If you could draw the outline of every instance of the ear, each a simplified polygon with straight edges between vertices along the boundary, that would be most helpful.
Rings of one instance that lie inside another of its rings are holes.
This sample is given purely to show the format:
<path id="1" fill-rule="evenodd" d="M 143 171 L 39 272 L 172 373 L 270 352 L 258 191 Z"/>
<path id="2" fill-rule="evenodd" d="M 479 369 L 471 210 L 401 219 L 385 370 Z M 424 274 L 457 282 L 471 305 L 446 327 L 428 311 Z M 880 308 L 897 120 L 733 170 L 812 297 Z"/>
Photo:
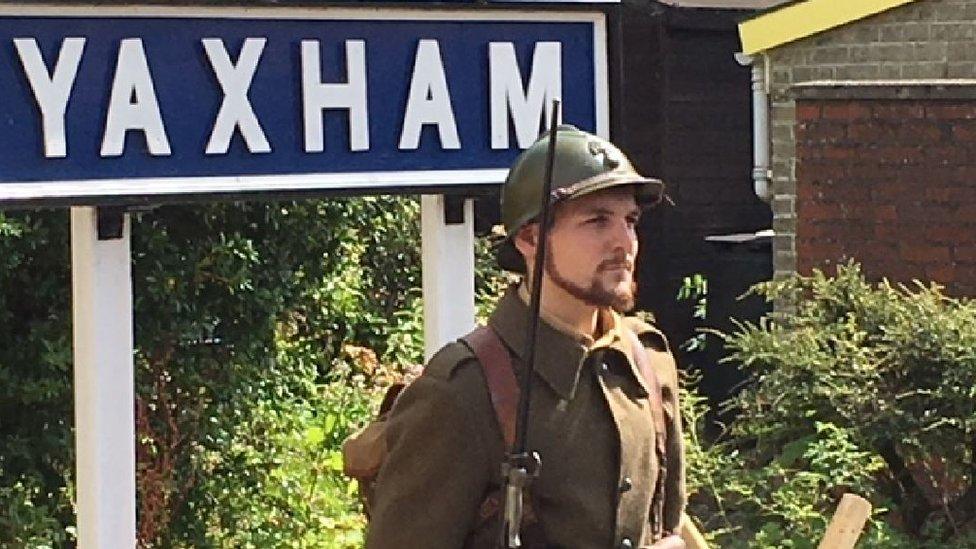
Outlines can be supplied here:
<path id="1" fill-rule="evenodd" d="M 538 223 L 532 223 L 522 226 L 514 237 L 513 242 L 516 247 L 525 259 L 527 265 L 531 265 L 536 252 L 537 246 L 538 230 L 539 226 Z"/>

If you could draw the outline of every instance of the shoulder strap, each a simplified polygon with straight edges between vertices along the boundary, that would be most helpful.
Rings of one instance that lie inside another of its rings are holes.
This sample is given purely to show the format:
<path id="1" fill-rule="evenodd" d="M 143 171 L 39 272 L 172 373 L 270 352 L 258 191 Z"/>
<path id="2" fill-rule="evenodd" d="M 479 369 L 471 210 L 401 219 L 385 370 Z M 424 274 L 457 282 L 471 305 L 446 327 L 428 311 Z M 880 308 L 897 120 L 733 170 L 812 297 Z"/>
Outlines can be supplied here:
<path id="1" fill-rule="evenodd" d="M 472 351 L 483 369 L 492 403 L 507 449 L 511 448 L 515 441 L 516 419 L 519 396 L 519 388 L 509 352 L 495 331 L 489 326 L 480 326 L 461 339 Z"/>
<path id="2" fill-rule="evenodd" d="M 637 334 L 629 328 L 624 330 L 629 335 L 632 352 L 636 364 L 648 386 L 649 392 L 649 400 L 656 431 L 659 437 L 667 437 L 666 414 L 663 404 L 662 389 L 659 379 L 651 364 L 644 347 Z"/>

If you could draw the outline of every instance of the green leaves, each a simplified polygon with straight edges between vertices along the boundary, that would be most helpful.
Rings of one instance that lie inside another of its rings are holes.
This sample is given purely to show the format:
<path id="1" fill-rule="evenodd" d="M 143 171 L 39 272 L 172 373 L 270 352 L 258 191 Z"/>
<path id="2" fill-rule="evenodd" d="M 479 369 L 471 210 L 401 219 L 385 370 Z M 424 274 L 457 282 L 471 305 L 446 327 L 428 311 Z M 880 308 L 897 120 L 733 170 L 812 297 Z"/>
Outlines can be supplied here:
<path id="1" fill-rule="evenodd" d="M 718 460 L 717 452 L 738 447 L 741 457 L 726 474 L 735 476 L 738 483 L 726 480 L 719 469 L 710 499 L 737 503 L 727 520 L 740 530 L 721 539 L 724 546 L 800 547 L 795 532 L 803 532 L 803 539 L 818 539 L 840 495 L 848 490 L 868 498 L 880 511 L 866 535 L 865 547 L 932 547 L 965 546 L 963 532 L 976 525 L 976 458 L 972 444 L 976 435 L 976 305 L 972 300 L 947 298 L 936 285 L 900 285 L 866 280 L 856 264 L 840 265 L 834 277 L 821 273 L 765 283 L 754 290 L 782 304 L 786 311 L 763 319 L 758 325 L 742 323 L 733 334 L 722 336 L 733 361 L 752 373 L 754 381 L 731 404 L 741 413 L 720 445 L 703 448 L 702 460 Z"/>

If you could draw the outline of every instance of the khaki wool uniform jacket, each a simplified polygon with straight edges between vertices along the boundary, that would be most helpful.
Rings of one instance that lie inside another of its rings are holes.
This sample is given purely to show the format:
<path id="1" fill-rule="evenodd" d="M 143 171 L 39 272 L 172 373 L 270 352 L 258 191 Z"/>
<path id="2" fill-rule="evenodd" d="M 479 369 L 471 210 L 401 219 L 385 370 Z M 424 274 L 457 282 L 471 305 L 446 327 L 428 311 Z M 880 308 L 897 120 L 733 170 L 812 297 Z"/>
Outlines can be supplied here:
<path id="1" fill-rule="evenodd" d="M 541 473 L 528 490 L 532 506 L 542 525 L 549 547 L 567 549 L 643 548 L 653 543 L 651 501 L 659 469 L 648 390 L 633 359 L 629 335 L 621 332 L 627 325 L 638 334 L 648 353 L 659 353 L 651 362 L 661 383 L 668 428 L 663 531 L 676 533 L 685 504 L 683 449 L 677 397 L 677 373 L 664 336 L 651 325 L 607 311 L 600 321 L 605 334 L 596 342 L 555 329 L 549 322 L 540 322 L 536 369 L 531 396 L 527 447 L 541 456 Z M 496 547 L 498 524 L 478 526 L 478 510 L 488 493 L 502 484 L 500 467 L 505 455 L 504 443 L 481 368 L 467 346 L 453 342 L 435 354 L 420 377 L 401 394 L 389 417 L 387 429 L 388 456 L 378 474 L 366 545 L 368 549 L 439 549 Z M 515 371 L 521 372 L 528 308 L 515 289 L 509 289 L 488 321 L 512 354 Z"/>

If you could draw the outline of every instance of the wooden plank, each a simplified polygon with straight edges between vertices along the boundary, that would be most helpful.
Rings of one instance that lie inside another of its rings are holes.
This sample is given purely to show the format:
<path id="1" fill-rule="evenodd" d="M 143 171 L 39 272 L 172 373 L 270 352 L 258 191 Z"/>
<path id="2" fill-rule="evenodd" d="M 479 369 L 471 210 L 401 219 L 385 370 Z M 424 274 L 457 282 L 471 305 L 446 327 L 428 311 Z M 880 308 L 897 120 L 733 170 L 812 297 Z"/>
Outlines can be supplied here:
<path id="1" fill-rule="evenodd" d="M 708 544 L 688 515 L 684 514 L 682 518 L 680 535 L 686 546 L 686 549 L 708 549 Z"/>
<path id="2" fill-rule="evenodd" d="M 865 524 L 871 513 L 872 506 L 867 500 L 859 496 L 848 493 L 843 496 L 822 540 L 817 549 L 853 549 L 862 532 Z"/>

